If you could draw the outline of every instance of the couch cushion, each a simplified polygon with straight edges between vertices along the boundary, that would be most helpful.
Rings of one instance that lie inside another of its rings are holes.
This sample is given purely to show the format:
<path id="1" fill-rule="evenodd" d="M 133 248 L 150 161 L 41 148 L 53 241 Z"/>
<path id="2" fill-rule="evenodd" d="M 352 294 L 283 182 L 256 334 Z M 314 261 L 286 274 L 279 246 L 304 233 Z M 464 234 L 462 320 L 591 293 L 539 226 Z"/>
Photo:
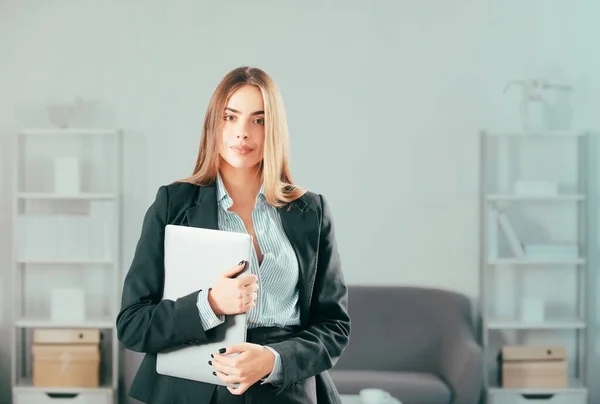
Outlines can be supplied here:
<path id="1" fill-rule="evenodd" d="M 330 370 L 329 372 L 340 394 L 358 394 L 363 388 L 378 388 L 389 392 L 404 404 L 449 404 L 451 401 L 451 391 L 441 379 L 434 375 L 425 373 L 364 370 Z"/>
<path id="2" fill-rule="evenodd" d="M 407 371 L 440 374 L 441 343 L 447 336 L 462 333 L 466 323 L 469 327 L 471 312 L 470 303 L 465 296 L 453 292 L 436 289 L 413 287 L 352 285 L 348 289 L 348 308 L 351 321 L 351 334 L 349 343 L 334 368 L 341 370 L 364 370 L 375 369 L 385 371 Z"/>

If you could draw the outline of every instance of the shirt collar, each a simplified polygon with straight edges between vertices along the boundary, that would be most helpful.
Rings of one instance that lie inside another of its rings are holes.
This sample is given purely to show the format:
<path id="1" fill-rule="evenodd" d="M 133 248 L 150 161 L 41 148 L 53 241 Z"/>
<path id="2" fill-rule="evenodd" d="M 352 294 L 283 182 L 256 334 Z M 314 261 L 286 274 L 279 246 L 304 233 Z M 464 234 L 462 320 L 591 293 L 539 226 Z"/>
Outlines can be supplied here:
<path id="1" fill-rule="evenodd" d="M 220 206 L 226 211 L 233 205 L 233 200 L 229 195 L 225 187 L 221 176 L 218 171 L 217 178 L 217 201 Z M 263 204 L 262 203 L 266 202 L 266 196 L 264 192 L 264 183 L 263 183 L 256 198 L 255 205 L 255 209 Z"/>

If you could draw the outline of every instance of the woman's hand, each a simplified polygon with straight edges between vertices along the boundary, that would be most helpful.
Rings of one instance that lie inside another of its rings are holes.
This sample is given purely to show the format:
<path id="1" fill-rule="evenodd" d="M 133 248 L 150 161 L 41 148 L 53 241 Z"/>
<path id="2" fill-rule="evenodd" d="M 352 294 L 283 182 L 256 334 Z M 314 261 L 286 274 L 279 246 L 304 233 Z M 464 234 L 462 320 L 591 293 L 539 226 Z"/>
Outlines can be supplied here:
<path id="1" fill-rule="evenodd" d="M 227 383 L 239 383 L 238 388 L 228 387 L 228 390 L 235 395 L 241 395 L 252 385 L 272 372 L 275 361 L 275 356 L 270 350 L 263 346 L 250 343 L 243 343 L 228 347 L 222 354 L 215 353 L 210 363 L 215 370 L 215 376 Z M 233 356 L 227 356 L 236 353 L 240 354 Z"/>
<path id="2" fill-rule="evenodd" d="M 208 302 L 216 315 L 232 315 L 246 312 L 255 306 L 255 301 L 257 297 L 258 283 L 258 279 L 256 275 L 248 273 L 235 278 L 234 276 L 244 270 L 247 264 L 246 260 L 241 263 L 225 271 L 208 292 Z"/>

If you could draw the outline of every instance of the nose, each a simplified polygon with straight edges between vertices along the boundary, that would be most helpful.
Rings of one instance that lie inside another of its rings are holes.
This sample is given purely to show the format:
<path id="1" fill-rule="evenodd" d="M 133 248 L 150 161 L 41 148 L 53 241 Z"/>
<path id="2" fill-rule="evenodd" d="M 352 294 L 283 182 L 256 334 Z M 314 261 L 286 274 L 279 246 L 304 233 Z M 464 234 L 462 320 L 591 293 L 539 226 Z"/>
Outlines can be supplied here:
<path id="1" fill-rule="evenodd" d="M 245 123 L 241 122 L 240 121 L 239 126 L 237 129 L 237 138 L 240 139 L 246 139 L 249 137 L 248 134 L 247 126 Z"/>

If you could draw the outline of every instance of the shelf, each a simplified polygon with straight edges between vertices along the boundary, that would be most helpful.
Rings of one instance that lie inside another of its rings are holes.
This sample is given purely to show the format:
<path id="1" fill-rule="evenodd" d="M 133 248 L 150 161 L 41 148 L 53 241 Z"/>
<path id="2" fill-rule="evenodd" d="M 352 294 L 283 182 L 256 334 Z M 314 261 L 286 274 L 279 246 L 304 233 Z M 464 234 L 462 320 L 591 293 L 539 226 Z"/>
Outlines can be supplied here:
<path id="1" fill-rule="evenodd" d="M 84 128 L 67 128 L 63 129 L 51 128 L 40 128 L 38 129 L 23 129 L 19 131 L 19 135 L 30 135 L 53 136 L 57 135 L 60 136 L 66 135 L 73 136 L 115 136 L 119 134 L 119 130 L 115 129 L 106 129 Z"/>
<path id="2" fill-rule="evenodd" d="M 561 329 L 568 330 L 585 328 L 586 324 L 583 320 L 575 319 L 549 319 L 542 323 L 532 322 L 524 322 L 517 319 L 512 319 L 492 319 L 488 322 L 487 327 L 488 329 L 503 330 L 552 330 Z"/>
<path id="3" fill-rule="evenodd" d="M 90 193 L 70 194 L 40 193 L 32 193 L 22 192 L 17 194 L 18 199 L 35 200 L 112 200 L 116 199 L 116 194 L 112 193 Z"/>
<path id="4" fill-rule="evenodd" d="M 113 388 L 109 385 L 103 385 L 96 388 L 90 387 L 39 387 L 33 386 L 33 383 L 31 379 L 26 379 L 14 386 L 14 391 L 19 392 L 40 392 L 44 393 L 73 394 L 93 392 L 109 393 L 112 394 Z"/>
<path id="5" fill-rule="evenodd" d="M 534 138 L 578 138 L 587 135 L 587 132 L 583 131 L 556 131 L 538 132 L 534 132 L 529 134 L 525 134 L 517 131 L 515 132 L 490 132 L 484 131 L 483 134 L 488 137 L 513 137 L 525 139 Z"/>
<path id="6" fill-rule="evenodd" d="M 524 133 L 517 126 L 505 129 L 482 129 L 479 134 L 479 205 L 478 218 L 480 234 L 479 293 L 479 310 L 483 322 L 482 337 L 484 380 L 490 402 L 543 401 L 585 402 L 588 388 L 595 382 L 588 377 L 595 344 L 591 330 L 595 313 L 593 303 L 596 266 L 597 222 L 595 205 L 598 193 L 597 138 L 595 131 L 578 128 L 554 131 L 541 129 Z M 547 345 L 551 342 L 565 348 L 568 353 L 569 383 L 560 388 L 502 388 L 497 379 L 503 373 L 497 350 L 508 343 L 515 345 Z M 570 175 L 566 178 L 561 170 L 543 170 L 563 157 L 567 157 Z M 524 308 L 542 314 L 547 309 L 544 316 L 530 316 L 518 309 L 530 297 L 533 303 Z"/>
<path id="7" fill-rule="evenodd" d="M 583 385 L 581 381 L 575 378 L 569 378 L 566 388 L 504 388 L 496 386 L 490 386 L 487 391 L 492 394 L 495 393 L 503 393 L 510 392 L 508 393 L 531 394 L 551 394 L 556 393 L 575 392 L 579 393 L 584 392 L 587 390 Z"/>
<path id="8" fill-rule="evenodd" d="M 533 195 L 502 194 L 488 194 L 485 198 L 489 201 L 555 201 L 559 202 L 578 201 L 582 201 L 586 200 L 586 195 L 582 194 L 573 194 L 551 195 L 541 195 L 537 196 Z"/>
<path id="9" fill-rule="evenodd" d="M 486 260 L 489 265 L 522 265 L 545 266 L 552 266 L 575 265 L 582 265 L 586 263 L 586 260 L 582 258 L 549 259 L 534 258 L 499 258 L 495 259 Z"/>
<path id="10" fill-rule="evenodd" d="M 16 310 L 10 321 L 11 329 L 10 369 L 13 397 L 24 402 L 92 402 L 112 403 L 119 396 L 121 373 L 120 364 L 122 351 L 117 336 L 116 323 L 119 307 L 112 303 L 122 281 L 118 258 L 121 254 L 122 191 L 123 171 L 123 131 L 117 127 L 71 127 L 62 129 L 49 124 L 41 127 L 17 128 L 12 142 L 14 159 L 12 182 L 15 186 L 11 216 L 11 221 L 22 226 L 13 226 L 11 240 L 13 254 L 10 279 L 13 298 L 9 305 Z M 37 329 L 97 329 L 101 332 L 100 387 L 38 387 L 33 385 L 31 347 L 32 332 Z M 84 310 L 78 306 L 79 296 L 64 293 L 63 299 L 56 299 L 52 290 L 76 288 L 84 292 L 85 307 L 92 303 L 91 310 Z M 62 178 L 80 183 L 79 187 L 62 187 L 44 186 Z M 80 171 L 76 175 L 67 164 L 61 164 L 60 158 L 73 159 Z M 77 309 L 67 312 L 60 307 L 52 307 L 54 302 L 81 310 L 81 315 L 77 316 Z M 56 319 L 55 310 L 65 315 L 65 320 Z M 39 246 L 47 246 L 44 252 Z"/>
<path id="11" fill-rule="evenodd" d="M 38 318 L 24 317 L 26 318 L 21 318 L 16 321 L 16 326 L 19 328 L 88 328 L 107 329 L 111 329 L 115 327 L 116 320 L 112 320 L 108 318 L 92 319 L 81 322 L 63 321 L 56 321 L 46 318 Z"/>
<path id="12" fill-rule="evenodd" d="M 16 264 L 27 265 L 111 265 L 116 263 L 109 260 L 93 259 L 19 259 Z"/>

